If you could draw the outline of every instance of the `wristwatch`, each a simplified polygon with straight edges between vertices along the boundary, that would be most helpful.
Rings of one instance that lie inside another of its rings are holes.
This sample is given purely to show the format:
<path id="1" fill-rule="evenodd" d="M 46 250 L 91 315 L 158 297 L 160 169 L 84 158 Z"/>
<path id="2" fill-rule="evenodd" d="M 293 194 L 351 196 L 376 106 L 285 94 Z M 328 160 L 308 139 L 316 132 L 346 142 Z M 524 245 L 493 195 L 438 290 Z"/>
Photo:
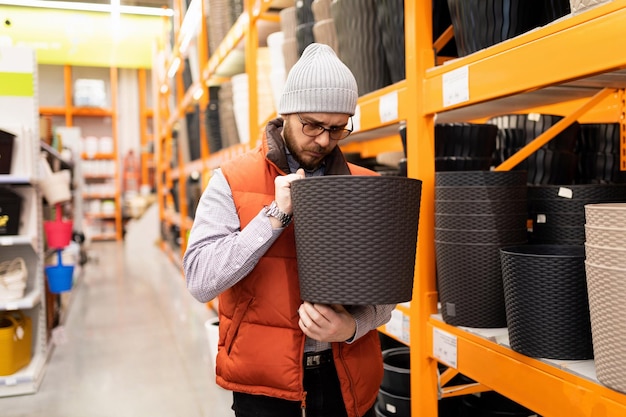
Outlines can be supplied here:
<path id="1" fill-rule="evenodd" d="M 286 227 L 290 223 L 292 219 L 292 215 L 287 214 L 279 209 L 275 200 L 269 206 L 265 206 L 266 213 L 265 213 L 267 217 L 273 217 L 277 219 L 282 223 L 282 227 Z"/>

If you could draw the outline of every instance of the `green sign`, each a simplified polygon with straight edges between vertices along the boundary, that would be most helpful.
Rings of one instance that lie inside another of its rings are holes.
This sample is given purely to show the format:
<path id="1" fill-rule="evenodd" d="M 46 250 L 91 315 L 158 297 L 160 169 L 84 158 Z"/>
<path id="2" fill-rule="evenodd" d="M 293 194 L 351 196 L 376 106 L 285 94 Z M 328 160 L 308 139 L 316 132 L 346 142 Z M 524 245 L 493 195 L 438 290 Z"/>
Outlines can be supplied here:
<path id="1" fill-rule="evenodd" d="M 166 23 L 163 17 L 123 14 L 116 19 L 107 13 L 57 10 L 7 6 L 0 6 L 0 43 L 16 46 L 28 46 L 36 50 L 37 62 L 43 64 L 111 67 L 130 68 L 152 68 L 152 55 L 155 45 L 162 40 Z"/>
<path id="2" fill-rule="evenodd" d="M 33 73 L 28 73 L 0 72 L 0 96 L 15 96 L 32 97 L 34 93 Z"/>

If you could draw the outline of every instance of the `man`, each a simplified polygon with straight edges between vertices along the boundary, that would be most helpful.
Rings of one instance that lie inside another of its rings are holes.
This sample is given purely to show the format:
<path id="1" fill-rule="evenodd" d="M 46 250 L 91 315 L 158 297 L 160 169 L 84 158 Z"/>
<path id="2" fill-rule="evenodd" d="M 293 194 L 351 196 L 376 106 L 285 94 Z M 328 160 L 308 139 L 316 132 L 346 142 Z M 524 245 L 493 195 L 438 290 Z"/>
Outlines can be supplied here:
<path id="1" fill-rule="evenodd" d="M 292 181 L 310 176 L 325 175 L 376 175 L 372 171 L 347 163 L 337 144 L 351 133 L 351 117 L 355 111 L 358 95 L 356 79 L 328 45 L 310 44 L 288 75 L 278 108 L 280 117 L 269 122 L 259 147 L 222 165 L 213 175 L 200 200 L 183 262 L 188 290 L 202 303 L 219 296 L 219 312 L 220 332 L 216 365 L 216 380 L 219 385 L 233 392 L 233 409 L 237 417 L 260 416 L 345 416 L 352 417 L 375 416 L 374 407 L 383 372 L 381 348 L 376 328 L 388 321 L 395 306 L 347 306 L 314 304 L 300 300 L 294 233 L 291 217 L 293 212 L 290 189 Z"/>

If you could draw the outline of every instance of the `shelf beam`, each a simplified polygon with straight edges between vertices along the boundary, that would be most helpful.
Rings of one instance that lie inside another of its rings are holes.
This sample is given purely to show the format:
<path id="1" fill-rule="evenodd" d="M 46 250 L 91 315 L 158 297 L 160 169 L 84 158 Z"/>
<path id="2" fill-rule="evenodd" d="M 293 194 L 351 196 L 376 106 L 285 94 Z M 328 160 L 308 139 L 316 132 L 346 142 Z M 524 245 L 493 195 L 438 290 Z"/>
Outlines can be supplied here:
<path id="1" fill-rule="evenodd" d="M 590 380 L 558 368 L 550 364 L 515 352 L 510 349 L 495 342 L 442 322 L 431 317 L 428 324 L 428 334 L 423 336 L 432 339 L 434 329 L 438 329 L 456 337 L 457 347 L 457 369 L 461 374 L 480 382 L 507 397 L 544 416 L 597 417 L 622 416 L 626 415 L 626 404 L 621 394 Z"/>
<path id="2" fill-rule="evenodd" d="M 626 87 L 626 55 L 615 52 L 615 39 L 623 38 L 623 26 L 626 19 L 626 0 L 614 0 L 579 14 L 571 15 L 542 27 L 484 49 L 465 57 L 450 61 L 445 65 L 429 68 L 424 81 L 425 110 L 427 114 L 437 114 L 438 122 L 464 121 L 513 112 L 542 105 L 592 96 L 603 87 L 620 88 Z M 467 100 L 446 105 L 443 99 L 460 90 L 447 78 L 464 69 L 468 73 Z M 530 64 L 524 65 L 510 65 L 513 62 Z"/>

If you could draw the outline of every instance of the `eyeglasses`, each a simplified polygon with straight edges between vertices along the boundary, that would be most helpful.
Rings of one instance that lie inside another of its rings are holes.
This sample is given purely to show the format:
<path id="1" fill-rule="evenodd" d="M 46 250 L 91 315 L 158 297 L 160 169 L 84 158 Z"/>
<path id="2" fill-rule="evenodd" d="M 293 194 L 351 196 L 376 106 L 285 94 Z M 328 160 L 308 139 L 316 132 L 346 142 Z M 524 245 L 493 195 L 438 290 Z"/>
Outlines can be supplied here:
<path id="1" fill-rule="evenodd" d="M 337 141 L 344 139 L 352 133 L 352 129 L 348 129 L 344 128 L 336 127 L 327 128 L 318 124 L 304 121 L 298 113 L 297 116 L 302 126 L 302 132 L 307 136 L 314 138 L 320 135 L 325 131 L 329 133 L 330 139 Z M 350 116 L 350 122 L 352 119 Z"/>

